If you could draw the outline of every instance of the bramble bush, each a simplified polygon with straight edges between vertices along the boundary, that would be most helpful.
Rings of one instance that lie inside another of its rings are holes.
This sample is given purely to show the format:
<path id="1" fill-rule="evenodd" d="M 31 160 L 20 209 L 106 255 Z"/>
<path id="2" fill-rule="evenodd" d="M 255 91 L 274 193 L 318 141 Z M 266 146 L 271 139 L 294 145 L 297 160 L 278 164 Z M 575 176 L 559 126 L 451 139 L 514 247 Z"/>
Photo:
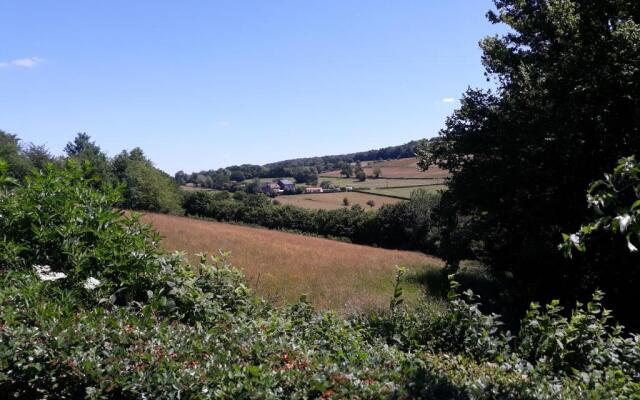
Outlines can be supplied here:
<path id="1" fill-rule="evenodd" d="M 292 305 L 276 308 L 255 296 L 246 285 L 241 272 L 227 263 L 225 253 L 212 257 L 202 254 L 199 262 L 192 264 L 182 253 L 166 254 L 160 250 L 157 235 L 133 216 L 113 209 L 119 198 L 113 193 L 91 189 L 79 171 L 49 169 L 21 186 L 4 179 L 0 198 L 2 259 L 0 273 L 0 392 L 7 398 L 95 399 L 182 398 L 294 399 L 325 398 L 559 399 L 596 398 L 639 399 L 640 387 L 640 339 L 611 324 L 598 293 L 586 307 L 578 306 L 568 319 L 554 302 L 543 310 L 534 304 L 514 336 L 504 330 L 497 315 L 485 315 L 473 293 L 460 294 L 454 282 L 445 310 L 424 305 L 412 310 L 403 305 L 399 273 L 388 312 L 346 319 L 331 312 L 317 312 L 304 298 Z M 99 284 L 88 284 L 88 278 L 94 278 Z"/>

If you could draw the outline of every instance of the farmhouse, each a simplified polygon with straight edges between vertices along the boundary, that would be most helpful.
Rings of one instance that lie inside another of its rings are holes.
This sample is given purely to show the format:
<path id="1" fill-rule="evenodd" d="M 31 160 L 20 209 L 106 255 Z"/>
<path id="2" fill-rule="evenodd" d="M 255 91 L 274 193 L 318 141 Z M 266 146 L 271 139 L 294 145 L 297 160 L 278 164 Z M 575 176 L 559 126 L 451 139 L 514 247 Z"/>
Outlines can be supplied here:
<path id="1" fill-rule="evenodd" d="M 305 189 L 305 193 L 323 193 L 323 188 L 319 187 L 306 187 Z"/>
<path id="2" fill-rule="evenodd" d="M 260 188 L 262 192 L 268 194 L 277 193 L 281 192 L 280 186 L 277 183 L 273 182 L 266 182 L 262 184 Z"/>
<path id="3" fill-rule="evenodd" d="M 286 191 L 295 190 L 295 184 L 289 180 L 287 179 L 278 179 L 276 182 L 280 189 L 281 190 Z"/>

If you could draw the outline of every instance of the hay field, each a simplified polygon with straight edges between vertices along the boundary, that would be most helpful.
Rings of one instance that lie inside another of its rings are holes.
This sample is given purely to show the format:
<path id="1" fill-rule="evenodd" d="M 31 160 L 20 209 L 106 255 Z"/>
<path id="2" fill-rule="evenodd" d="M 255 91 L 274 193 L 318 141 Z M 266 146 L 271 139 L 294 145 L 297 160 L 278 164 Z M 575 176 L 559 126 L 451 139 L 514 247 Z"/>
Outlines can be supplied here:
<path id="1" fill-rule="evenodd" d="M 333 193 L 320 193 L 293 195 L 283 195 L 276 198 L 281 204 L 292 205 L 305 208 L 330 210 L 344 208 L 343 201 L 344 198 L 349 199 L 349 207 L 357 203 L 366 210 L 379 208 L 385 204 L 394 204 L 402 200 L 389 197 L 381 196 L 375 194 L 356 192 L 337 192 Z M 374 200 L 375 206 L 371 207 L 366 204 L 370 200 Z"/>
<path id="2" fill-rule="evenodd" d="M 295 301 L 301 293 L 306 293 L 311 302 L 322 309 L 333 309 L 343 313 L 357 312 L 387 307 L 391 293 L 396 264 L 404 265 L 415 276 L 441 268 L 443 264 L 439 259 L 415 252 L 382 249 L 345 243 L 331 240 L 262 229 L 160 214 L 145 214 L 142 220 L 153 225 L 164 236 L 163 245 L 167 250 L 183 250 L 191 254 L 201 251 L 217 254 L 219 248 L 231 251 L 231 263 L 245 271 L 249 283 L 261 296 L 279 303 Z M 424 287 L 412 280 L 404 283 L 405 296 L 409 302 L 420 296 Z"/>

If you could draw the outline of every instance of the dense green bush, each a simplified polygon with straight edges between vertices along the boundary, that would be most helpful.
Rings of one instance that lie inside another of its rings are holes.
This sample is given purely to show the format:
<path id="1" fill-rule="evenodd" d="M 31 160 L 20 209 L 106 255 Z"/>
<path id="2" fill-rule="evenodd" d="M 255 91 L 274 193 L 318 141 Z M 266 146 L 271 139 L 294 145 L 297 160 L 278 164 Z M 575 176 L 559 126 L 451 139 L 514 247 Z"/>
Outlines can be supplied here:
<path id="1" fill-rule="evenodd" d="M 276 308 L 256 297 L 245 285 L 242 274 L 227 263 L 225 254 L 211 258 L 203 254 L 199 263 L 192 264 L 180 253 L 168 255 L 158 250 L 157 236 L 134 217 L 112 210 L 119 197 L 90 188 L 81 170 L 47 170 L 20 186 L 0 175 L 3 188 L 0 197 L 2 259 L 0 273 L 0 392 L 5 398 L 125 398 L 216 398 L 263 399 L 354 398 L 517 399 L 640 398 L 640 338 L 624 335 L 621 328 L 611 327 L 599 294 L 584 309 L 579 306 L 568 320 L 553 303 L 543 313 L 534 305 L 516 336 L 503 331 L 497 315 L 484 315 L 471 292 L 461 296 L 454 289 L 444 310 L 422 306 L 416 310 L 403 307 L 399 275 L 388 313 L 344 319 L 331 312 L 317 312 L 303 299 L 288 307 Z M 94 278 L 100 282 L 88 285 L 88 278 Z"/>
<path id="2" fill-rule="evenodd" d="M 139 223 L 136 217 L 114 208 L 120 198 L 116 191 L 106 188 L 101 192 L 92 188 L 82 169 L 71 163 L 64 169 L 49 167 L 26 178 L 24 183 L 0 197 L 0 271 L 32 269 L 34 265 L 43 266 L 43 272 L 60 273 L 67 275 L 64 285 L 81 285 L 88 279 L 92 278 L 102 282 L 101 290 L 108 291 L 117 290 L 119 297 L 139 297 L 142 275 L 150 271 L 149 257 L 159 252 L 159 235 L 148 227 Z"/>

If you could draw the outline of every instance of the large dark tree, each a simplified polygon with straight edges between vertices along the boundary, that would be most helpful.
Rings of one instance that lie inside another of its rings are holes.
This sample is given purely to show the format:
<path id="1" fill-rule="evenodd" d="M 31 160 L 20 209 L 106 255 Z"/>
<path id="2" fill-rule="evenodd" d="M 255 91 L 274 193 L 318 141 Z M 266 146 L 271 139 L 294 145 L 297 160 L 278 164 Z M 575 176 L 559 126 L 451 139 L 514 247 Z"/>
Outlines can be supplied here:
<path id="1" fill-rule="evenodd" d="M 508 24 L 510 33 L 484 39 L 481 44 L 487 74 L 497 85 L 496 91 L 468 90 L 463 96 L 460 108 L 448 119 L 439 139 L 423 146 L 418 152 L 424 168 L 433 163 L 451 171 L 452 177 L 442 205 L 449 228 L 443 237 L 443 246 L 449 260 L 455 263 L 461 255 L 470 251 L 499 275 L 512 280 L 523 299 L 551 296 L 574 296 L 599 282 L 592 277 L 604 274 L 615 265 L 598 265 L 598 256 L 584 262 L 593 263 L 589 279 L 585 279 L 585 269 L 564 259 L 557 248 L 562 232 L 574 231 L 589 215 L 584 193 L 590 182 L 612 168 L 618 158 L 639 153 L 640 146 L 640 2 L 636 0 L 569 0 L 559 1 L 513 0 L 495 0 L 496 10 L 488 13 L 490 22 Z M 465 224 L 462 237 L 455 232 L 462 220 Z"/>

